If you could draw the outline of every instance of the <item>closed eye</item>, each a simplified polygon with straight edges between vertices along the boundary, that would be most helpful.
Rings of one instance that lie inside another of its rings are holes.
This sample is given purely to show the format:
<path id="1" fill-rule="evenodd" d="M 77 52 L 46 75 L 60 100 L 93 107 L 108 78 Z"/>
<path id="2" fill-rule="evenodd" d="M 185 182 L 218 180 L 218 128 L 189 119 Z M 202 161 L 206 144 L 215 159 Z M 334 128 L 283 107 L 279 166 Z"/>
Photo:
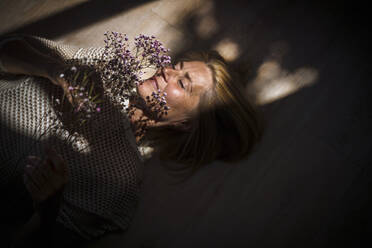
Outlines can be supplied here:
<path id="1" fill-rule="evenodd" d="M 182 81 L 183 80 L 178 80 L 178 84 L 184 89 L 185 89 L 185 87 Z M 174 64 L 172 64 L 172 67 L 175 71 L 176 69 L 176 68 Z"/>
<path id="2" fill-rule="evenodd" d="M 185 89 L 183 82 L 180 80 L 178 80 L 179 85 L 184 89 Z"/>

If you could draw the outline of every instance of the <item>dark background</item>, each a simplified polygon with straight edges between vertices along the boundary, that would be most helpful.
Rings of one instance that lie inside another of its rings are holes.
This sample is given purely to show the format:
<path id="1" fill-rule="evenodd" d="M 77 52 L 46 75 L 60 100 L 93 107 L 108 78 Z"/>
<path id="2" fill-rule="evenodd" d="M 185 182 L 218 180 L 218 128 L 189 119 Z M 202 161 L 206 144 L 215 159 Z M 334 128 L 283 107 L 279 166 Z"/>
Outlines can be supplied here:
<path id="1" fill-rule="evenodd" d="M 125 234 L 114 234 L 92 243 L 91 247 L 313 247 L 368 247 L 372 245 L 371 183 L 372 179 L 371 156 L 372 118 L 370 66 L 370 9 L 360 1 L 303 1 L 281 0 L 230 1 L 214 0 L 214 16 L 219 27 L 218 32 L 206 38 L 200 37 L 196 31 L 201 17 L 190 11 L 179 28 L 187 37 L 187 41 L 179 51 L 194 49 L 209 49 L 219 40 L 228 37 L 240 46 L 240 55 L 233 63 L 239 68 L 249 65 L 246 75 L 247 89 L 257 75 L 257 71 L 264 62 L 271 59 L 276 61 L 289 73 L 295 73 L 298 68 L 309 67 L 319 72 L 316 82 L 289 95 L 259 107 L 265 122 L 265 135 L 249 158 L 233 165 L 216 162 L 201 169 L 195 177 L 179 185 L 173 186 L 174 177 L 161 166 L 162 162 L 154 160 L 146 165 L 143 194 L 140 206 L 131 228 Z M 10 31 L 34 34 L 53 39 L 73 30 L 142 4 L 149 1 L 90 1 Z M 256 92 L 247 92 L 254 98 Z"/>

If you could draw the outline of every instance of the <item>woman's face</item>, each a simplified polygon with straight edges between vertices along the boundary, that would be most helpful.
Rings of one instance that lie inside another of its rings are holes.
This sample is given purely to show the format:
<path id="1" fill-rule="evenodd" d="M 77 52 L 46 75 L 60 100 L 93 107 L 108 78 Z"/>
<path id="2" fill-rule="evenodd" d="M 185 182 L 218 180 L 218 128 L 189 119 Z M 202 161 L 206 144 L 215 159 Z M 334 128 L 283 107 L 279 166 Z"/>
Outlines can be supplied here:
<path id="1" fill-rule="evenodd" d="M 199 103 L 201 95 L 212 88 L 213 82 L 212 72 L 204 62 L 196 61 L 190 61 L 186 62 L 180 62 L 173 66 L 160 69 L 158 71 L 154 76 L 146 80 L 140 85 L 138 87 L 138 93 L 144 100 L 147 96 L 151 96 L 152 92 L 158 92 L 159 88 L 161 92 L 166 93 L 166 106 L 170 107 L 167 115 L 165 115 L 161 122 L 170 124 L 179 122 L 186 120 L 192 116 L 192 112 L 196 109 Z"/>

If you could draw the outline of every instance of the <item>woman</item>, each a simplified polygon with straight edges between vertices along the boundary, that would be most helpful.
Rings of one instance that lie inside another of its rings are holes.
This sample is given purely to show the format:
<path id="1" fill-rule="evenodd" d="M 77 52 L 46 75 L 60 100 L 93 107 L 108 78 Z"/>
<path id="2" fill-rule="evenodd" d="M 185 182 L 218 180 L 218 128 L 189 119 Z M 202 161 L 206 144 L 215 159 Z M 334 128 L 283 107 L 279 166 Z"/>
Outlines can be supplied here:
<path id="1" fill-rule="evenodd" d="M 23 174 L 26 189 L 30 194 L 35 205 L 39 207 L 42 222 L 49 232 L 51 226 L 85 239 L 97 237 L 107 232 L 127 228 L 136 206 L 141 178 L 142 160 L 143 144 L 153 147 L 155 153 L 165 160 L 172 160 L 192 167 L 194 171 L 199 167 L 214 160 L 235 161 L 247 155 L 260 136 L 261 131 L 254 111 L 243 95 L 237 78 L 228 67 L 221 56 L 214 52 L 195 52 L 189 53 L 172 66 L 158 70 L 154 76 L 144 81 L 138 86 L 137 91 L 143 103 L 152 92 L 159 90 L 166 93 L 167 104 L 171 109 L 162 118 L 154 120 L 149 112 L 151 108 L 145 104 L 133 101 L 134 113 L 130 118 L 118 112 L 108 103 L 104 107 L 105 111 L 100 115 L 99 130 L 87 127 L 85 131 L 90 151 L 82 154 L 62 142 L 56 149 L 60 154 L 49 148 L 45 159 L 34 156 L 20 163 L 28 166 L 15 169 L 11 163 L 5 164 L 0 173 L 5 182 L 0 186 L 9 188 L 20 182 L 19 177 Z M 24 116 L 33 116 L 29 112 L 37 112 L 36 117 L 49 110 L 50 94 L 57 91 L 60 85 L 65 91 L 69 84 L 58 76 L 67 63 L 80 63 L 95 66 L 94 62 L 103 52 L 103 48 L 94 48 L 84 49 L 58 44 L 45 39 L 26 36 L 14 36 L 3 41 L 0 50 L 1 69 L 8 74 L 21 74 L 14 81 L 2 79 L 0 96 L 2 128 L 2 135 L 6 137 L 13 133 L 12 128 L 18 130 L 15 138 L 2 138 L 3 142 L 1 150 L 5 150 L 4 142 L 8 147 L 7 140 L 17 141 L 18 147 L 27 143 L 31 132 L 36 130 L 35 123 L 44 120 L 38 117 L 34 122 L 15 123 Z M 4 161 L 10 161 L 14 152 L 9 154 L 10 149 L 0 157 Z M 138 132 L 144 119 L 147 123 L 145 132 Z M 19 200 L 12 195 L 10 202 L 16 205 Z M 58 211 L 42 211 L 58 207 Z M 23 129 L 30 129 L 29 134 Z M 40 150 L 32 152 L 41 154 Z"/>

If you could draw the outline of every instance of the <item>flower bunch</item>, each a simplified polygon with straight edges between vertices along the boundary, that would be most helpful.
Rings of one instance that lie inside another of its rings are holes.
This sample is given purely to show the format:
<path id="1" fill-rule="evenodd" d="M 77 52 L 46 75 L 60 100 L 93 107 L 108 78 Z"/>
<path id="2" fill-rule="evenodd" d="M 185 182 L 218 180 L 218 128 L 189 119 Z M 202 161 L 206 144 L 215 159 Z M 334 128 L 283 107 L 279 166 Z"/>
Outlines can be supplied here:
<path id="1" fill-rule="evenodd" d="M 164 115 L 167 115 L 170 108 L 165 104 L 167 103 L 166 100 L 167 93 L 165 92 L 161 92 L 159 89 L 157 93 L 153 92 L 152 93 L 151 97 L 149 96 L 146 97 L 147 105 L 150 106 L 152 114 L 153 113 L 155 113 L 159 115 L 152 119 L 155 119 L 160 118 Z"/>
<path id="2" fill-rule="evenodd" d="M 80 132 L 82 126 L 93 119 L 95 115 L 101 112 L 102 108 L 99 104 L 103 102 L 103 91 L 97 82 L 97 78 L 94 72 L 89 68 L 81 66 L 72 66 L 66 68 L 59 76 L 59 78 L 68 84 L 62 87 L 64 91 L 62 97 L 52 97 L 53 110 L 48 113 L 51 122 L 47 131 L 56 134 L 68 143 L 72 145 L 75 150 L 82 151 L 88 147 L 88 144 L 84 141 L 85 139 Z"/>
<path id="3" fill-rule="evenodd" d="M 121 106 L 129 113 L 128 105 L 129 99 L 136 95 L 136 87 L 142 83 L 141 77 L 146 69 L 150 68 L 155 70 L 167 66 L 171 63 L 171 58 L 167 54 L 170 50 L 165 48 L 160 41 L 156 40 L 156 36 L 147 36 L 142 34 L 134 38 L 134 48 L 131 49 L 127 35 L 116 32 L 106 32 L 104 41 L 105 45 L 105 49 L 99 62 L 97 69 L 100 74 L 105 92 L 113 102 Z M 160 97 L 164 97 L 160 101 L 159 96 L 160 92 L 155 92 L 146 100 L 152 102 L 152 111 L 160 111 L 159 114 L 163 115 L 170 108 L 166 106 L 166 94 Z"/>
<path id="4" fill-rule="evenodd" d="M 71 144 L 74 149 L 81 152 L 89 147 L 85 139 L 80 133 L 80 128 L 102 110 L 100 104 L 103 100 L 103 89 L 97 83 L 96 73 L 89 68 L 81 66 L 68 66 L 58 75 L 59 81 L 67 83 L 62 86 L 63 90 L 63 94 L 52 94 L 51 99 L 51 104 L 52 108 L 45 112 L 41 118 L 32 135 L 33 140 L 35 145 L 31 146 L 22 154 L 16 159 L 16 164 L 23 160 L 34 149 L 38 149 L 37 143 L 50 146 L 55 146 L 49 143 L 56 139 L 47 139 L 56 135 L 68 144 Z"/>
<path id="5" fill-rule="evenodd" d="M 92 71 L 91 67 L 79 65 L 73 62 L 71 66 L 67 67 L 58 77 L 67 84 L 63 87 L 64 92 L 61 98 L 55 97 L 53 100 L 54 114 L 50 112 L 48 114 L 51 121 L 47 131 L 57 134 L 67 142 L 73 145 L 82 137 L 79 132 L 82 125 L 93 119 L 96 114 L 102 111 L 102 106 L 98 105 L 107 97 L 114 105 L 118 106 L 130 116 L 138 105 L 136 104 L 128 104 L 130 100 L 148 107 L 147 111 L 151 116 L 155 120 L 164 115 L 167 115 L 169 108 L 166 104 L 166 93 L 159 91 L 153 93 L 145 99 L 141 99 L 136 93 L 137 86 L 142 83 L 141 78 L 145 69 L 149 68 L 158 69 L 167 66 L 170 62 L 170 58 L 167 54 L 168 50 L 153 36 L 138 35 L 134 40 L 134 48 L 130 49 L 129 38 L 124 34 L 114 32 L 106 33 L 104 41 L 105 45 L 103 53 L 96 66 Z M 143 131 L 146 127 L 146 123 L 141 123 Z"/>
<path id="6" fill-rule="evenodd" d="M 156 68 L 160 68 L 170 64 L 171 60 L 170 56 L 169 56 L 165 54 L 171 50 L 166 48 L 162 45 L 162 43 L 155 39 L 155 35 L 150 37 L 142 34 L 135 38 L 136 54 L 140 53 L 140 55 L 143 59 L 144 61 L 148 63 L 148 66 L 153 66 Z"/>
<path id="7" fill-rule="evenodd" d="M 68 125 L 72 126 L 80 126 L 88 121 L 96 114 L 101 112 L 102 107 L 98 104 L 103 101 L 102 96 L 104 92 L 99 92 L 100 88 L 94 76 L 94 71 L 92 71 L 87 68 L 72 66 L 59 75 L 60 78 L 68 82 L 68 87 L 64 89 L 64 93 L 62 99 L 56 98 L 54 101 L 56 113 L 61 119 L 69 118 Z M 64 105 L 67 97 L 71 105 Z"/>

